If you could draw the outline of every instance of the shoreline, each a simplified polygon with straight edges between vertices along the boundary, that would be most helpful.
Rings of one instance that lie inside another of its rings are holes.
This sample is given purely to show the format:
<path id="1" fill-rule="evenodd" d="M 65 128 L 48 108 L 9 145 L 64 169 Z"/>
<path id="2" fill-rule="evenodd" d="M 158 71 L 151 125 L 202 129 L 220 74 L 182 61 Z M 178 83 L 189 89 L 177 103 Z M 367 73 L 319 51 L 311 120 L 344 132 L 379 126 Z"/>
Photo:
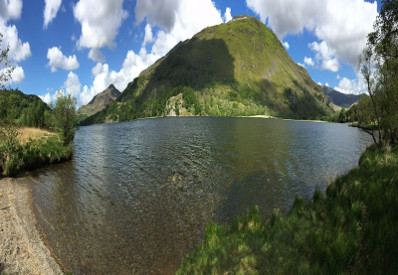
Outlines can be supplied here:
<path id="1" fill-rule="evenodd" d="M 0 180 L 0 229 L 0 252 L 0 273 L 37 274 L 63 274 L 60 266 L 57 262 L 51 250 L 47 245 L 45 239 L 38 228 L 36 218 L 33 212 L 31 192 L 27 178 L 4 178 Z"/>
<path id="2" fill-rule="evenodd" d="M 199 117 L 218 118 L 257 118 L 272 119 L 276 119 L 288 121 L 299 121 L 306 122 L 327 123 L 336 123 L 334 122 L 327 121 L 312 119 L 308 120 L 304 119 L 283 118 L 271 116 L 269 115 L 261 115 L 239 116 L 210 116 L 190 115 L 181 116 L 156 116 L 137 118 L 132 120 L 120 121 L 107 122 L 94 124 L 86 125 L 77 125 L 77 127 L 84 127 L 96 125 L 114 124 L 118 123 L 129 122 L 139 120 L 156 119 L 173 117 L 171 118 L 184 117 Z"/>

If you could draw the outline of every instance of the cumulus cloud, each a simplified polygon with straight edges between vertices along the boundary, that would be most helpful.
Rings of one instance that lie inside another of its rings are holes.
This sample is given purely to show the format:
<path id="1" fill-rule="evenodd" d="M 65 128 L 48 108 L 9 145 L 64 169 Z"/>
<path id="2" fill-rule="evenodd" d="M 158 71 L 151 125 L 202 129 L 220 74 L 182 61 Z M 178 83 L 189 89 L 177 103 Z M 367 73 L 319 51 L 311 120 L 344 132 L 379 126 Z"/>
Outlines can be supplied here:
<path id="1" fill-rule="evenodd" d="M 337 87 L 334 87 L 334 89 L 340 92 L 348 94 L 358 94 L 365 93 L 367 88 L 366 89 L 366 84 L 362 75 L 358 74 L 356 79 L 349 79 L 345 77 L 341 78 Z"/>
<path id="2" fill-rule="evenodd" d="M 73 7 L 74 17 L 81 23 L 81 35 L 77 42 L 79 48 L 99 49 L 106 46 L 110 48 L 115 46 L 114 40 L 117 34 L 122 21 L 128 16 L 127 12 L 122 8 L 123 0 L 115 0 L 111 1 L 107 0 L 81 0 Z M 91 57 L 93 57 L 93 53 L 91 53 Z"/>
<path id="3" fill-rule="evenodd" d="M 366 39 L 367 35 L 372 29 L 374 21 L 377 15 L 377 2 L 371 3 L 361 0 L 304 0 L 300 1 L 292 0 L 282 0 L 277 2 L 266 0 L 246 0 L 247 6 L 260 16 L 262 22 L 267 22 L 281 40 L 287 34 L 295 34 L 302 33 L 305 29 L 315 34 L 320 41 L 324 41 L 334 52 L 337 58 L 356 67 L 358 56 L 366 44 Z M 336 68 L 336 62 L 333 60 L 328 60 L 325 65 L 332 68 Z"/>
<path id="4" fill-rule="evenodd" d="M 47 59 L 49 59 L 48 65 L 51 69 L 52 72 L 56 72 L 57 68 L 61 68 L 65 70 L 74 70 L 78 68 L 79 67 L 79 63 L 77 60 L 76 55 L 71 56 L 67 57 L 63 55 L 62 51 L 57 47 L 53 47 L 53 48 L 48 49 L 47 55 Z"/>
<path id="5" fill-rule="evenodd" d="M 8 55 L 9 59 L 13 62 L 19 62 L 24 60 L 30 57 L 31 53 L 30 46 L 28 42 L 22 42 L 20 38 L 19 40 L 17 27 L 14 25 L 9 25 L 7 20 L 16 20 L 20 18 L 22 10 L 22 0 L 0 0 L 0 31 L 3 35 L 2 40 L 2 44 L 0 50 L 4 50 L 9 45 L 9 50 Z M 19 83 L 23 81 L 25 77 L 24 71 L 22 67 L 18 65 L 16 65 L 11 75 L 11 80 L 5 84 Z"/>
<path id="6" fill-rule="evenodd" d="M 18 66 L 16 66 L 11 74 L 11 83 L 19 83 L 23 81 L 25 77 L 24 71 L 22 67 Z"/>
<path id="7" fill-rule="evenodd" d="M 298 65 L 304 68 L 305 68 L 305 65 L 303 63 L 297 62 Z"/>
<path id="8" fill-rule="evenodd" d="M 286 41 L 284 41 L 283 44 L 284 47 L 288 50 L 290 47 L 289 43 Z"/>
<path id="9" fill-rule="evenodd" d="M 135 8 L 135 12 L 136 24 L 140 23 L 146 18 L 150 24 L 160 26 L 164 28 L 168 31 L 171 31 L 175 24 L 177 15 L 176 11 L 178 11 L 180 7 L 182 1 L 178 0 L 137 0 Z"/>
<path id="10" fill-rule="evenodd" d="M 47 28 L 49 23 L 55 18 L 61 5 L 62 0 L 45 0 L 44 19 L 43 27 L 46 29 Z"/>
<path id="11" fill-rule="evenodd" d="M 328 47 L 327 43 L 324 41 L 320 42 L 322 43 L 314 42 L 310 43 L 309 45 L 310 49 L 311 49 L 316 52 L 315 56 L 317 63 L 321 63 L 321 69 L 324 70 L 329 70 L 333 72 L 337 72 L 339 70 L 340 66 L 339 62 L 338 62 L 337 58 L 333 57 L 335 56 L 334 50 Z"/>
<path id="12" fill-rule="evenodd" d="M 0 19 L 3 19 L 5 22 L 11 19 L 19 19 L 21 15 L 22 7 L 22 0 L 0 0 Z"/>
<path id="13" fill-rule="evenodd" d="M 4 83 L 6 86 L 12 84 L 16 83 L 20 83 L 24 80 L 25 76 L 23 68 L 19 66 L 15 66 L 14 69 L 11 74 L 11 78 L 5 83 Z M 0 70 L 0 74 L 4 73 L 6 72 L 6 68 L 4 68 Z"/>
<path id="14" fill-rule="evenodd" d="M 10 25 L 12 26 L 7 25 L 3 22 L 0 19 L 0 31 L 3 35 L 3 39 L 2 48 L 3 50 L 8 44 L 10 50 L 8 55 L 10 59 L 16 62 L 19 62 L 24 60 L 30 57 L 31 53 L 30 46 L 28 42 L 23 42 L 19 39 L 18 35 L 18 31 L 15 25 Z"/>
<path id="15" fill-rule="evenodd" d="M 89 52 L 88 57 L 90 59 L 97 62 L 102 62 L 106 59 L 105 58 L 100 50 L 101 49 L 96 48 L 92 48 Z"/>
<path id="16" fill-rule="evenodd" d="M 70 71 L 64 84 L 65 91 L 73 97 L 77 99 L 79 99 L 80 95 L 81 85 L 79 78 L 75 73 L 71 72 Z"/>
<path id="17" fill-rule="evenodd" d="M 150 24 L 147 24 L 145 27 L 145 31 L 144 40 L 142 44 L 142 47 L 145 47 L 147 43 L 152 43 L 154 40 L 152 32 L 152 29 Z"/>
<path id="18" fill-rule="evenodd" d="M 305 56 L 304 59 L 304 64 L 308 65 L 309 66 L 313 67 L 315 64 L 312 58 L 310 57 Z"/>
<path id="19" fill-rule="evenodd" d="M 39 95 L 39 96 L 43 102 L 48 103 L 46 104 L 51 104 L 52 100 L 51 96 L 49 92 L 48 92 L 44 95 Z"/>
<path id="20" fill-rule="evenodd" d="M 231 13 L 231 8 L 229 7 L 227 7 L 225 12 L 224 15 L 224 22 L 226 23 L 232 20 L 233 19 Z"/>

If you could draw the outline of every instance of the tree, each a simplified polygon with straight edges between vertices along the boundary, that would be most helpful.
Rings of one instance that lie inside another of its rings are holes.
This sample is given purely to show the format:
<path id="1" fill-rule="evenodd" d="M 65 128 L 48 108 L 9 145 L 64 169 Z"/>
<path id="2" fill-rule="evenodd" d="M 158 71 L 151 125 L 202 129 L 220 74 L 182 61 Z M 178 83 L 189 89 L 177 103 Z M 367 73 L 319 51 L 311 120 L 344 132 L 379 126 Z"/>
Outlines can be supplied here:
<path id="1" fill-rule="evenodd" d="M 383 0 L 381 10 L 374 24 L 374 31 L 369 34 L 367 46 L 360 58 L 360 70 L 366 82 L 368 92 L 372 102 L 374 116 L 375 120 L 374 124 L 378 133 L 378 143 L 388 143 L 393 144 L 398 143 L 398 46 L 398 5 L 396 0 Z"/>
<path id="2" fill-rule="evenodd" d="M 338 121 L 338 122 L 342 123 L 347 122 L 347 117 L 345 108 L 342 108 L 339 114 Z"/>
<path id="3" fill-rule="evenodd" d="M 4 88 L 7 82 L 11 79 L 11 75 L 14 69 L 14 66 L 11 66 L 11 64 L 8 58 L 9 49 L 9 45 L 5 48 L 7 49 L 1 50 L 0 55 L 0 88 Z M 3 36 L 0 32 L 0 50 L 2 47 L 2 41 Z"/>
<path id="4" fill-rule="evenodd" d="M 55 118 L 54 121 L 55 127 L 63 141 L 64 145 L 68 145 L 73 140 L 75 135 L 75 131 L 74 127 L 76 126 L 76 109 L 75 111 L 76 100 L 69 95 L 62 95 L 57 98 L 54 109 L 54 114 Z"/>

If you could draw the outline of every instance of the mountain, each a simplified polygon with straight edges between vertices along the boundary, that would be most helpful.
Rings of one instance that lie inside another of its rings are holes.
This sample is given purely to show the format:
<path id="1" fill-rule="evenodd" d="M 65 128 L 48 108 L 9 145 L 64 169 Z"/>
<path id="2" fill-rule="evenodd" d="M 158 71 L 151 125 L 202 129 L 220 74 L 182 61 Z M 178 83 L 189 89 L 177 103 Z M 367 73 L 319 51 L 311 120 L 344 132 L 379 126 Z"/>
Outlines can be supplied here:
<path id="1" fill-rule="evenodd" d="M 296 64 L 289 55 L 275 34 L 257 19 L 246 16 L 237 16 L 228 23 L 206 28 L 188 40 L 179 43 L 164 57 L 145 70 L 127 86 L 120 97 L 106 109 L 88 119 L 87 123 L 102 123 L 107 118 L 120 121 L 133 119 L 138 117 L 188 115 L 218 116 L 267 115 L 290 118 L 311 119 L 329 115 L 335 112 L 328 106 L 329 100 L 322 92 L 322 88 L 315 83 L 304 68 Z"/>
<path id="2" fill-rule="evenodd" d="M 341 93 L 341 92 L 335 90 L 327 86 L 323 86 L 323 92 L 331 101 L 331 102 L 340 107 L 349 108 L 353 104 L 359 100 L 363 95 L 363 94 L 358 95 Z"/>
<path id="3" fill-rule="evenodd" d="M 81 106 L 77 111 L 78 121 L 81 121 L 101 111 L 107 107 L 118 98 L 121 94 L 114 86 L 112 83 L 109 87 L 102 92 L 98 94 L 86 105 Z"/>

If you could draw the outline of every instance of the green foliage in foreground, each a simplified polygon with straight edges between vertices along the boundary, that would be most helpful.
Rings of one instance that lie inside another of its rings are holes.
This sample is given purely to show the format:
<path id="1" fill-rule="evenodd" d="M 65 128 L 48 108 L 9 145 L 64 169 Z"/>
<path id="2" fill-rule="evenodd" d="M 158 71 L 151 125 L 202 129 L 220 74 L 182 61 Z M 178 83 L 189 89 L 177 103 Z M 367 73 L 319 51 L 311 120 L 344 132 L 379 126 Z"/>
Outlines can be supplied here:
<path id="1" fill-rule="evenodd" d="M 361 274 L 365 273 L 392 274 L 398 270 L 398 203 L 398 147 L 393 148 L 389 147 L 384 148 L 370 147 L 361 157 L 359 166 L 329 185 L 325 196 L 316 190 L 313 200 L 306 202 L 299 198 L 296 199 L 290 212 L 285 216 L 276 209 L 268 222 L 263 222 L 260 218 L 258 208 L 253 208 L 240 217 L 235 219 L 232 225 L 222 225 L 212 224 L 207 227 L 205 239 L 191 254 L 186 256 L 177 273 L 182 274 L 202 273 L 229 274 L 277 274 L 350 273 Z"/>
<path id="2" fill-rule="evenodd" d="M 57 135 L 45 136 L 39 139 L 30 140 L 30 141 L 23 145 L 18 140 L 18 135 L 16 130 L 12 130 L 13 132 L 7 134 L 13 137 L 0 140 L 0 175 L 7 176 L 14 176 L 23 171 L 37 168 L 43 165 L 58 163 L 68 160 L 72 157 L 72 150 L 71 146 L 64 146 L 62 139 Z"/>

